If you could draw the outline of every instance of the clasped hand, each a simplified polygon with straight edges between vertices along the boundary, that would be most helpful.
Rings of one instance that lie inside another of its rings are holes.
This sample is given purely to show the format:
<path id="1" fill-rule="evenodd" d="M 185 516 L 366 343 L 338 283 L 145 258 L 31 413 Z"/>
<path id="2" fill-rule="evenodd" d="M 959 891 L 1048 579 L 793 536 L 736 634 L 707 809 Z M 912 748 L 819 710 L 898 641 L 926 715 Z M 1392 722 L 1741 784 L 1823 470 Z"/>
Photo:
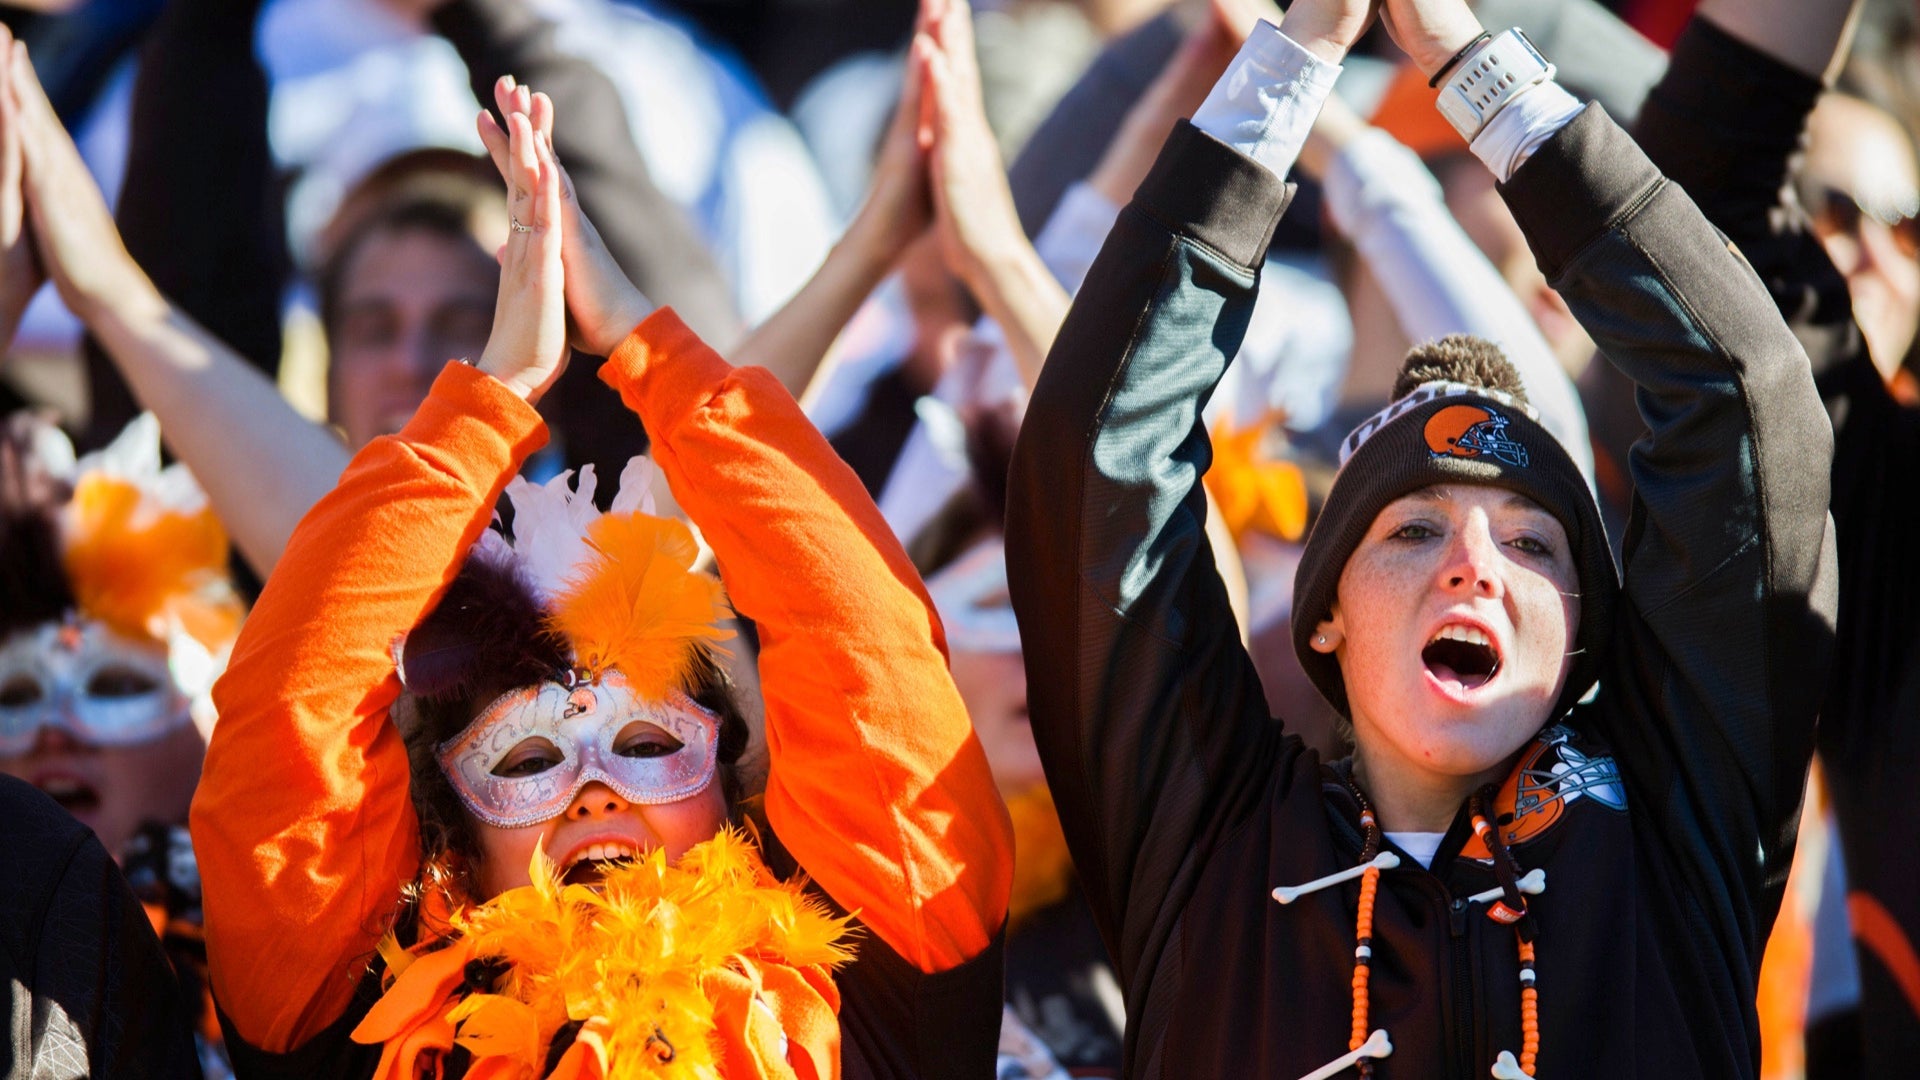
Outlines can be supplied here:
<path id="1" fill-rule="evenodd" d="M 552 148 L 554 109 L 551 99 L 504 77 L 495 86 L 495 99 L 506 128 L 482 110 L 477 130 L 508 187 L 511 232 L 499 255 L 502 271 L 492 334 L 477 366 L 534 403 L 561 375 L 572 348 L 600 357 L 609 354 L 650 311 L 651 305 L 618 267 L 594 226 L 581 210 L 571 181 Z"/>

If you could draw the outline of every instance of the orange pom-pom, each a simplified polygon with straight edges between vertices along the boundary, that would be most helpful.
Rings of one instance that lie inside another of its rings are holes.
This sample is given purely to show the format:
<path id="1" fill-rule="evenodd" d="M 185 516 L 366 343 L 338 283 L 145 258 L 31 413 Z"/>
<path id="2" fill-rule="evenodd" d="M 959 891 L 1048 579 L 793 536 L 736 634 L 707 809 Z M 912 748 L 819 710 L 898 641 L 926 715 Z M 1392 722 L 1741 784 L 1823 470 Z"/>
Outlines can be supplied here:
<path id="1" fill-rule="evenodd" d="M 726 639 L 731 632 L 717 625 L 727 614 L 719 581 L 691 570 L 699 551 L 690 530 L 681 522 L 640 513 L 603 515 L 588 528 L 588 542 L 597 555 L 554 601 L 549 625 L 573 643 L 580 666 L 592 676 L 616 667 L 641 697 L 656 699 L 683 687 L 699 649 Z"/>

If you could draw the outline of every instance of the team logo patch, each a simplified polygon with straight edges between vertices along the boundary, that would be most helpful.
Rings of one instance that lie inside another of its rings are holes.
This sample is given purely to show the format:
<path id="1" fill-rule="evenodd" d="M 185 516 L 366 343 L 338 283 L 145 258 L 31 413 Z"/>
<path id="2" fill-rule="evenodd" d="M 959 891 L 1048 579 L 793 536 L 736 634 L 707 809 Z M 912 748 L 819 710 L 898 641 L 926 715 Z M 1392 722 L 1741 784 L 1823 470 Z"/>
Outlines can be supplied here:
<path id="1" fill-rule="evenodd" d="M 1573 729 L 1558 724 L 1542 733 L 1525 753 L 1494 799 L 1495 825 L 1504 844 L 1510 848 L 1538 839 L 1561 821 L 1570 805 L 1585 798 L 1613 811 L 1625 812 L 1627 800 L 1617 764 L 1611 756 L 1589 754 L 1572 745 Z M 1493 857 L 1477 834 L 1465 841 L 1461 856 L 1486 861 Z"/>
<path id="2" fill-rule="evenodd" d="M 1527 467 L 1530 455 L 1524 445 L 1508 435 L 1509 418 L 1490 408 L 1471 404 L 1454 404 L 1441 409 L 1428 418 L 1424 430 L 1424 437 L 1433 455 L 1473 459 L 1488 457 L 1519 467 Z"/>

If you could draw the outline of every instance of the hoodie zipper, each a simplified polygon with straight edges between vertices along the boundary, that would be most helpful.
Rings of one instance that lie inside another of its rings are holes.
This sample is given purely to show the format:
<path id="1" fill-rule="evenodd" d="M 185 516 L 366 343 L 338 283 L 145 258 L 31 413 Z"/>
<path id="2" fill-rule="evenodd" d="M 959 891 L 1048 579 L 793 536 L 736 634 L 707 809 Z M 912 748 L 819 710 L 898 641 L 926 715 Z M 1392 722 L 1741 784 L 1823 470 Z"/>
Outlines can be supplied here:
<path id="1" fill-rule="evenodd" d="M 1444 882 L 1430 872 L 1423 883 L 1431 888 L 1448 910 L 1453 991 L 1452 1023 L 1457 1036 L 1457 1052 L 1449 1075 L 1460 1080 L 1478 1080 L 1473 1061 L 1477 1041 L 1473 1021 L 1474 980 L 1472 973 L 1472 945 L 1469 925 L 1471 906 L 1464 897 L 1454 899 Z M 1364 841 L 1358 828 L 1344 812 L 1332 815 L 1337 832 L 1357 852 Z M 1342 783 L 1323 784 L 1323 791 L 1337 795 L 1344 800 L 1352 798 Z"/>
<path id="2" fill-rule="evenodd" d="M 1474 1037 L 1472 1000 L 1473 990 L 1471 943 L 1468 924 L 1471 907 L 1465 898 L 1454 898 L 1449 907 L 1453 980 L 1453 1019 L 1457 1050 L 1453 1074 L 1461 1080 L 1470 1080 L 1474 1075 L 1473 1061 Z"/>

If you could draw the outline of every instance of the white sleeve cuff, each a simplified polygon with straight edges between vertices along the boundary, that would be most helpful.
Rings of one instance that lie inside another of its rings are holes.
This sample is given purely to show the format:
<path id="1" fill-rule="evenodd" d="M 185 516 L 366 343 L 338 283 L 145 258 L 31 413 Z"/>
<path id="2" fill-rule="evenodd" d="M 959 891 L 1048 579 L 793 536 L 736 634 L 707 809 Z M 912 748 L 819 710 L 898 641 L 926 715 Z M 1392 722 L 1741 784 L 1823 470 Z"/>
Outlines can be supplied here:
<path id="1" fill-rule="evenodd" d="M 1289 39 L 1272 24 L 1263 20 L 1259 23 L 1191 120 L 1196 127 L 1242 152 L 1284 180 L 1290 171 L 1342 69 L 1326 62 Z"/>
<path id="2" fill-rule="evenodd" d="M 1548 80 L 1516 97 L 1500 110 L 1471 143 L 1472 152 L 1483 161 L 1501 183 L 1507 182 L 1536 149 L 1570 122 L 1583 108 L 1580 102 L 1555 82 Z"/>

